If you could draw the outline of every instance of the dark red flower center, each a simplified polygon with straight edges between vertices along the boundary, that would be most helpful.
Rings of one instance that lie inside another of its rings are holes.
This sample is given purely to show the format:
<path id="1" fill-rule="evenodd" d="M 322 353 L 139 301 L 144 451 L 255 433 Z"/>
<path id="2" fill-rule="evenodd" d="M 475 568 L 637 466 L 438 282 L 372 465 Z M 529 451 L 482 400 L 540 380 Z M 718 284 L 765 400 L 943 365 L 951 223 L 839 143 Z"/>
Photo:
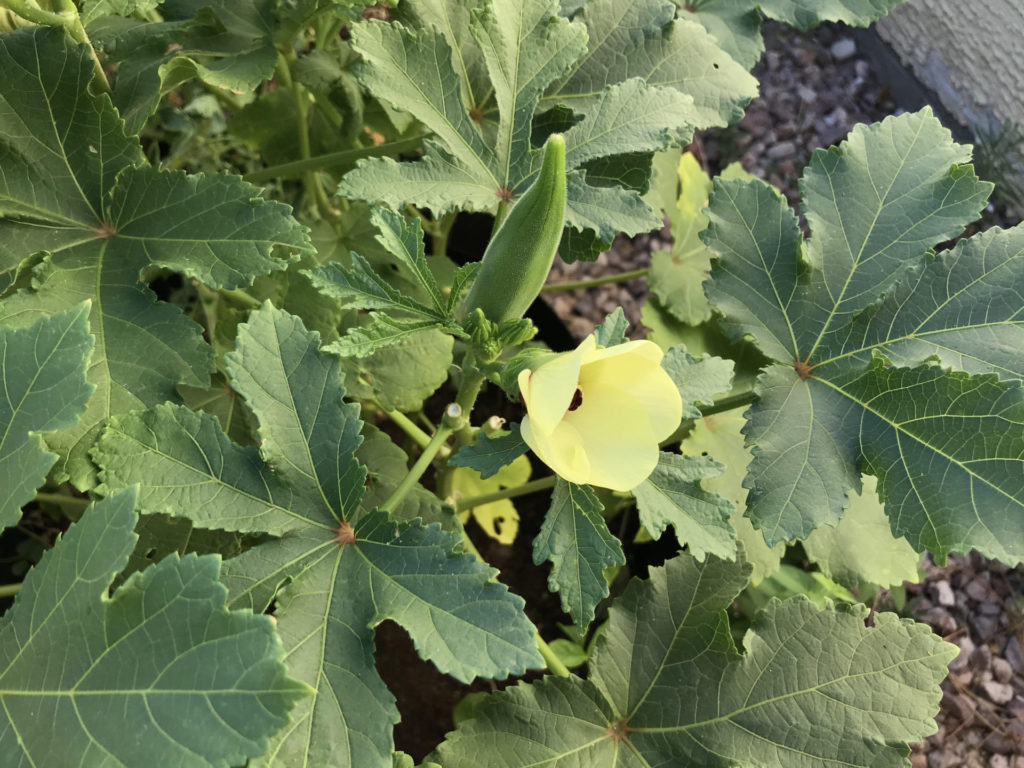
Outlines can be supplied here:
<path id="1" fill-rule="evenodd" d="M 582 391 L 577 387 L 574 394 L 570 404 L 568 408 L 569 411 L 575 411 L 582 405 L 583 399 Z"/>

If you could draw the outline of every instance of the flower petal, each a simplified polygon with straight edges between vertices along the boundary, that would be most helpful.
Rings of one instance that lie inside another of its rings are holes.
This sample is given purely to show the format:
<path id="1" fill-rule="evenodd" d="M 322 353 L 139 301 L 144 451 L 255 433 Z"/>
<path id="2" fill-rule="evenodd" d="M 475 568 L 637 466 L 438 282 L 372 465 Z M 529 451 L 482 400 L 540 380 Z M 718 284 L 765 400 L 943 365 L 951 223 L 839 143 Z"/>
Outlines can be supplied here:
<path id="1" fill-rule="evenodd" d="M 551 433 L 557 426 L 569 407 L 578 385 L 580 370 L 584 357 L 596 347 L 595 337 L 591 335 L 584 339 L 573 352 L 558 356 L 532 371 L 526 370 L 520 372 L 518 379 L 519 388 L 536 432 Z"/>
<path id="2" fill-rule="evenodd" d="M 538 457 L 558 475 L 567 481 L 581 484 L 589 482 L 590 472 L 590 463 L 586 453 L 583 439 L 572 425 L 562 421 L 551 434 L 536 431 L 531 423 L 531 416 L 526 416 L 520 426 L 521 436 Z"/>
<path id="3" fill-rule="evenodd" d="M 682 416 L 682 403 L 677 386 L 660 365 L 662 351 L 651 342 L 641 341 L 621 345 L 592 353 L 580 369 L 579 382 L 586 402 L 588 392 L 596 389 L 613 388 L 639 403 L 647 417 L 655 444 L 666 438 L 679 426 Z M 598 354 L 635 344 L 626 354 L 597 356 Z"/>
<path id="4" fill-rule="evenodd" d="M 583 404 L 575 411 L 567 413 L 562 425 L 572 425 L 582 442 L 589 464 L 589 474 L 586 483 L 619 491 L 628 491 L 643 482 L 655 468 L 658 458 L 658 442 L 643 404 L 633 397 L 632 392 L 598 382 L 597 386 L 583 386 Z"/>

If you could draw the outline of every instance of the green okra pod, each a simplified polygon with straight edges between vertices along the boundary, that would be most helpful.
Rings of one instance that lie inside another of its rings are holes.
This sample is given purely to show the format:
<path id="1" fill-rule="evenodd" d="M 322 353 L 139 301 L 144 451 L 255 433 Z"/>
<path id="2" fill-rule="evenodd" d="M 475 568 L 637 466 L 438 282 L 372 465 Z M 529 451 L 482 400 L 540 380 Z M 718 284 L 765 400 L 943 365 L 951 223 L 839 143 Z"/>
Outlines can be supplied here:
<path id="1" fill-rule="evenodd" d="M 488 245 L 483 257 L 479 273 L 466 299 L 465 314 L 469 315 L 479 307 L 488 319 L 496 323 L 520 318 L 539 293 L 550 271 L 560 240 L 564 224 L 566 195 L 565 142 L 562 134 L 553 134 L 547 139 L 541 171 L 534 182 L 514 205 Z"/>

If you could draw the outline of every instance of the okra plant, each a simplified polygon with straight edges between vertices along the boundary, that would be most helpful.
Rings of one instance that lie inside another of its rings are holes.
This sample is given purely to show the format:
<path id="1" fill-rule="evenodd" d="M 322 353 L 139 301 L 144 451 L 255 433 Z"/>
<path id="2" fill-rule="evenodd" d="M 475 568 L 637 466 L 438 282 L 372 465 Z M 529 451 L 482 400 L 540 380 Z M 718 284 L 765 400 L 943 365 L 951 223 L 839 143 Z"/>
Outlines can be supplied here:
<path id="1" fill-rule="evenodd" d="M 934 732 L 942 679 L 956 649 L 913 621 L 857 603 L 856 591 L 916 580 L 919 555 L 975 550 L 1015 565 L 1024 555 L 1024 229 L 991 230 L 935 251 L 980 215 L 992 188 L 973 174 L 969 155 L 927 110 L 856 128 L 842 144 L 814 154 L 801 182 L 808 237 L 779 193 L 734 168 L 711 180 L 684 150 L 695 130 L 734 123 L 755 93 L 763 16 L 804 28 L 829 20 L 867 26 L 899 1 L 403 0 L 395 6 L 336 0 L 0 0 L 0 340 L 3 374 L 0 521 L 14 547 L 30 515 L 64 531 L 23 577 L 0 589 L 13 602 L 0 621 L 0 764 L 7 766 L 410 766 L 414 759 L 394 749 L 395 699 L 374 666 L 374 628 L 390 619 L 408 631 L 419 655 L 460 682 L 530 675 L 467 706 L 424 766 L 908 766 L 909 744 Z M 658 229 L 669 218 L 675 242 L 651 258 L 645 339 L 629 339 L 619 310 L 572 350 L 549 350 L 526 315 L 556 259 L 594 259 L 614 238 Z M 565 639 L 539 629 L 466 534 L 472 525 L 508 544 L 517 537 L 512 499 L 547 492 L 550 506 L 528 548 L 573 625 Z M 783 548 L 799 541 L 832 600 L 770 600 L 741 633 L 729 623 L 737 597 L 780 568 Z M 647 570 L 626 558 L 636 538 L 675 542 L 675 556 Z M 494 217 L 491 236 L 455 242 L 470 213 Z M 503 424 L 481 391 L 504 392 L 513 418 Z"/>

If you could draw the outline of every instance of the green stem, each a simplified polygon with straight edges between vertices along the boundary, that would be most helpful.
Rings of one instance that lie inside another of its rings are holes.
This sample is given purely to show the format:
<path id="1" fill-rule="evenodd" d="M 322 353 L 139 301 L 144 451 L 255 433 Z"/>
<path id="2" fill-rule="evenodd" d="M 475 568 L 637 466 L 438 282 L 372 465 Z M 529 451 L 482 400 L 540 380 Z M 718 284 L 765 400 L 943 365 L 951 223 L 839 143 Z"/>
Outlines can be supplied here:
<path id="1" fill-rule="evenodd" d="M 452 427 L 445 425 L 440 427 L 430 440 L 413 466 L 393 492 L 380 508 L 388 511 L 393 510 L 405 497 L 417 483 L 454 430 Z"/>
<path id="2" fill-rule="evenodd" d="M 432 251 L 435 256 L 446 256 L 448 239 L 456 217 L 455 212 L 446 214 L 439 220 L 431 233 L 432 239 Z"/>
<path id="3" fill-rule="evenodd" d="M 70 24 L 70 19 L 63 14 L 47 11 L 40 8 L 33 2 L 26 0 L 3 0 L 2 5 L 21 17 L 36 24 L 50 26 L 59 26 L 67 28 Z"/>
<path id="4" fill-rule="evenodd" d="M 498 230 L 503 222 L 508 212 L 509 206 L 509 202 L 506 200 L 501 200 L 496 211 L 494 223 L 492 229 L 492 238 Z"/>
<path id="5" fill-rule="evenodd" d="M 374 400 L 374 404 L 383 411 L 385 412 L 389 419 L 402 429 L 422 449 L 426 449 L 430 442 L 431 438 L 429 434 L 423 430 L 405 414 L 396 410 L 388 410 L 381 405 L 378 401 Z M 439 458 L 446 459 L 451 453 L 451 449 L 446 445 L 442 445 L 438 452 Z"/>
<path id="6" fill-rule="evenodd" d="M 93 83 L 99 91 L 109 93 L 111 89 L 101 63 L 81 21 L 77 7 L 73 0 L 55 0 L 60 13 L 69 17 L 70 21 L 66 28 L 72 38 L 77 42 L 88 46 L 91 53 L 94 67 L 93 78 Z"/>
<path id="7" fill-rule="evenodd" d="M 336 42 L 339 34 L 345 22 L 343 18 L 334 18 L 327 24 L 322 32 L 317 37 L 317 49 L 326 50 L 328 46 Z"/>
<path id="8" fill-rule="evenodd" d="M 45 547 L 50 547 L 50 541 L 43 536 L 33 531 L 25 525 L 20 524 L 15 527 L 19 532 L 37 542 Z"/>
<path id="9" fill-rule="evenodd" d="M 456 510 L 460 512 L 500 500 L 514 498 L 542 491 L 553 487 L 557 477 L 552 475 L 542 478 L 533 480 L 523 484 L 491 493 L 460 499 L 456 504 Z"/>
<path id="10" fill-rule="evenodd" d="M 545 661 L 550 672 L 555 675 L 561 677 L 570 677 L 571 674 L 569 670 L 558 658 L 547 643 L 543 640 L 538 631 L 535 636 L 538 649 Z"/>
<path id="11" fill-rule="evenodd" d="M 751 404 L 755 400 L 756 396 L 753 390 L 749 390 L 716 401 L 712 404 L 699 406 L 702 417 L 706 417 L 731 410 Z"/>
<path id="12" fill-rule="evenodd" d="M 541 292 L 547 292 L 564 291 L 589 288 L 614 283 L 618 283 L 646 276 L 650 271 L 649 267 L 585 280 L 548 284 L 542 287 Z"/>
<path id="13" fill-rule="evenodd" d="M 422 143 L 422 137 L 418 136 L 412 138 L 389 142 L 374 146 L 351 149 L 311 157 L 257 170 L 245 175 L 244 179 L 252 183 L 261 183 L 277 179 L 288 179 L 297 178 L 311 170 L 324 170 L 341 165 L 353 164 L 358 159 L 398 154 L 419 148 Z"/>
<path id="14" fill-rule="evenodd" d="M 403 413 L 396 410 L 386 410 L 378 401 L 374 401 L 375 405 L 385 412 L 389 419 L 402 429 L 421 449 L 425 449 L 429 443 L 431 439 L 430 435 L 425 432 Z"/>
<path id="15" fill-rule="evenodd" d="M 53 503 L 63 505 L 77 507 L 84 510 L 91 502 L 91 499 L 80 498 L 58 493 L 53 493 L 37 492 L 34 497 L 34 501 L 39 502 Z"/>
<path id="16" fill-rule="evenodd" d="M 14 597 L 22 590 L 22 583 L 12 583 L 14 584 L 0 585 L 0 598 Z"/>
<path id="17" fill-rule="evenodd" d="M 281 83 L 291 90 L 297 113 L 299 148 L 301 160 L 308 161 L 311 157 L 311 145 L 308 119 L 310 102 L 305 87 L 294 81 L 290 67 L 297 59 L 293 51 L 286 53 L 279 53 L 276 74 Z M 334 213 L 315 168 L 308 168 L 303 175 L 306 188 L 312 196 L 320 216 L 325 219 L 334 218 Z"/>
<path id="18" fill-rule="evenodd" d="M 218 292 L 238 305 L 239 304 L 248 309 L 255 310 L 262 306 L 262 302 L 244 291 L 240 289 L 222 289 Z"/>
<path id="19" fill-rule="evenodd" d="M 456 444 L 460 446 L 471 442 L 473 435 L 470 419 L 472 410 L 483 384 L 486 380 L 485 374 L 477 368 L 471 353 L 467 353 L 463 361 L 463 379 L 455 401 L 460 411 L 461 424 L 457 429 Z"/>

